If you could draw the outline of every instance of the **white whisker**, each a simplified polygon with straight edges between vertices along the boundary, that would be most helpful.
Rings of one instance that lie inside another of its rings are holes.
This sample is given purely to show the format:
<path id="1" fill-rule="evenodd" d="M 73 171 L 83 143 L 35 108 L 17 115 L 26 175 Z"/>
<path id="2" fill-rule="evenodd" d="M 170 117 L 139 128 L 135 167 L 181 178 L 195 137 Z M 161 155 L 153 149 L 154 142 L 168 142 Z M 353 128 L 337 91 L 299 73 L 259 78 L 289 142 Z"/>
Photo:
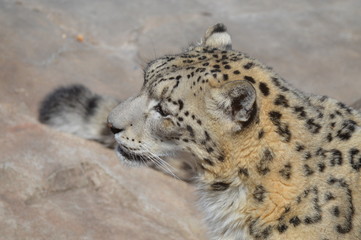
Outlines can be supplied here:
<path id="1" fill-rule="evenodd" d="M 164 160 L 150 151 L 150 150 L 147 146 L 143 144 L 142 146 L 145 151 L 149 154 L 150 154 L 149 159 L 151 159 L 154 164 L 177 179 L 180 180 L 180 178 L 171 170 L 176 170 L 176 169 Z"/>

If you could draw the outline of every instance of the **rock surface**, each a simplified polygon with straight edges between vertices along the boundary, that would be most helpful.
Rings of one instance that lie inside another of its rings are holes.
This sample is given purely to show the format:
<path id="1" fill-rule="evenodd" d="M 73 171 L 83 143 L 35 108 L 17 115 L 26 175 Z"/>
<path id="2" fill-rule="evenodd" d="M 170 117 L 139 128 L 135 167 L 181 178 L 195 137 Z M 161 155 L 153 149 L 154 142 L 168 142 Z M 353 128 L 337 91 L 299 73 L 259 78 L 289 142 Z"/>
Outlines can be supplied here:
<path id="1" fill-rule="evenodd" d="M 146 62 L 164 54 L 177 53 L 189 43 L 199 41 L 203 33 L 208 26 L 218 22 L 226 23 L 232 36 L 234 48 L 243 51 L 273 67 L 279 74 L 302 90 L 331 96 L 350 104 L 360 97 L 361 35 L 361 2 L 357 0 L 303 1 L 241 1 L 237 0 L 221 1 L 210 0 L 182 1 L 118 1 L 112 0 L 102 1 L 88 0 L 66 1 L 28 0 L 0 0 L 0 219 L 0 239 L 206 239 L 204 229 L 194 203 L 194 188 L 150 169 L 129 169 L 120 164 L 111 150 L 107 150 L 97 144 L 58 132 L 41 125 L 36 120 L 38 103 L 53 87 L 73 83 L 81 83 L 100 93 L 125 98 L 136 93 L 142 85 L 142 69 Z"/>
<path id="2" fill-rule="evenodd" d="M 148 168 L 127 168 L 119 164 L 113 151 L 104 148 L 98 144 L 86 141 L 70 135 L 60 133 L 39 124 L 33 119 L 21 113 L 11 105 L 1 104 L 0 109 L 1 116 L 8 116 L 0 120 L 2 125 L 0 151 L 1 155 L 0 166 L 0 239 L 67 239 L 174 239 L 205 239 L 204 233 L 198 213 L 194 209 L 193 203 L 195 199 L 192 188 L 188 185 Z"/>

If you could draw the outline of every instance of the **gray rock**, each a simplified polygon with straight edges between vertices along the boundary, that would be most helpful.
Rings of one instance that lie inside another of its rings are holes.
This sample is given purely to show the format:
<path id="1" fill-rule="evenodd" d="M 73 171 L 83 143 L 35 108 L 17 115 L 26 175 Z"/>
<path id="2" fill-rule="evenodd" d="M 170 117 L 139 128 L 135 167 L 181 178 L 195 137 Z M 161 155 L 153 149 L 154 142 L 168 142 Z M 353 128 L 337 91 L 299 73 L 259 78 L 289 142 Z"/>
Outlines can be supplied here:
<path id="1" fill-rule="evenodd" d="M 72 83 L 82 83 L 98 93 L 124 98 L 137 93 L 142 84 L 142 69 L 148 61 L 164 54 L 177 53 L 189 43 L 199 41 L 207 27 L 217 22 L 225 22 L 232 36 L 234 48 L 243 51 L 273 67 L 283 77 L 301 89 L 310 92 L 329 95 L 349 104 L 360 98 L 361 34 L 361 2 L 357 0 L 332 1 L 241 1 L 237 0 L 223 1 L 208 0 L 184 1 L 101 1 L 89 0 L 67 1 L 29 0 L 0 0 L 0 227 L 0 238 L 7 239 L 206 239 L 199 215 L 194 206 L 193 188 L 150 169 L 129 169 L 119 164 L 112 152 L 96 144 L 52 130 L 37 123 L 37 107 L 40 100 L 55 87 Z"/>
<path id="2" fill-rule="evenodd" d="M 29 117 L 16 111 L 11 105 L 0 104 L 0 110 L 1 116 L 9 116 L 1 121 L 2 125 L 0 151 L 0 239 L 75 239 L 200 239 L 205 239 L 204 230 L 199 215 L 195 209 L 194 203 L 195 199 L 192 186 L 172 178 L 148 168 L 128 168 L 120 164 L 112 150 L 108 150 L 96 143 L 83 140 L 73 136 L 57 132 L 38 123 Z"/>

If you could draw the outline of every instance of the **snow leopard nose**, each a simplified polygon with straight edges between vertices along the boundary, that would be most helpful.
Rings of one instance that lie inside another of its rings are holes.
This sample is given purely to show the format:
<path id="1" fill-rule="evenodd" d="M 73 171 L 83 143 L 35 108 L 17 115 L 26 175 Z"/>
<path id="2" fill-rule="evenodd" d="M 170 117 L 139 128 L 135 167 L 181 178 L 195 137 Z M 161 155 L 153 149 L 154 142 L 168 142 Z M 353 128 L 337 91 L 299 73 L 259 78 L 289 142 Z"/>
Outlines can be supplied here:
<path id="1" fill-rule="evenodd" d="M 115 127 L 110 123 L 108 121 L 108 126 L 113 134 L 116 134 L 121 132 L 125 129 L 120 129 Z"/>

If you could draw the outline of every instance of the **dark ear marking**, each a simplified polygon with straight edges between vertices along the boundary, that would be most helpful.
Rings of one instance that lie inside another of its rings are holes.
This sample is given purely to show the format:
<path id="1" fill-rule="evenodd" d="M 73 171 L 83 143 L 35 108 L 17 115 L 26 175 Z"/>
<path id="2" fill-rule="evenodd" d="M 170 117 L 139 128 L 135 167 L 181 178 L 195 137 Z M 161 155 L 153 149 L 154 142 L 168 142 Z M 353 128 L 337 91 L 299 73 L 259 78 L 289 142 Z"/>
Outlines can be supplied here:
<path id="1" fill-rule="evenodd" d="M 247 81 L 243 80 L 238 80 L 234 81 L 228 82 L 217 88 L 212 89 L 211 93 L 212 102 L 217 113 L 222 112 L 228 120 L 230 120 L 234 123 L 234 127 L 232 131 L 238 132 L 243 128 L 254 122 L 257 117 L 257 112 L 256 91 L 252 84 Z"/>
<path id="2" fill-rule="evenodd" d="M 224 24 L 220 23 L 219 23 L 215 25 L 214 25 L 212 30 L 213 30 L 211 34 L 219 32 L 219 33 L 224 32 L 228 31 L 227 30 Z"/>
<path id="3" fill-rule="evenodd" d="M 234 120 L 242 122 L 246 122 L 250 119 L 255 107 L 256 96 L 254 88 L 247 82 L 243 82 L 231 90 L 229 94 L 232 100 L 231 101 L 231 110 Z"/>
<path id="4" fill-rule="evenodd" d="M 230 36 L 227 32 L 227 30 L 224 24 L 220 23 L 217 24 L 208 28 L 205 34 L 202 45 L 206 47 L 222 49 L 223 50 L 228 50 L 232 48 L 231 38 Z"/>

